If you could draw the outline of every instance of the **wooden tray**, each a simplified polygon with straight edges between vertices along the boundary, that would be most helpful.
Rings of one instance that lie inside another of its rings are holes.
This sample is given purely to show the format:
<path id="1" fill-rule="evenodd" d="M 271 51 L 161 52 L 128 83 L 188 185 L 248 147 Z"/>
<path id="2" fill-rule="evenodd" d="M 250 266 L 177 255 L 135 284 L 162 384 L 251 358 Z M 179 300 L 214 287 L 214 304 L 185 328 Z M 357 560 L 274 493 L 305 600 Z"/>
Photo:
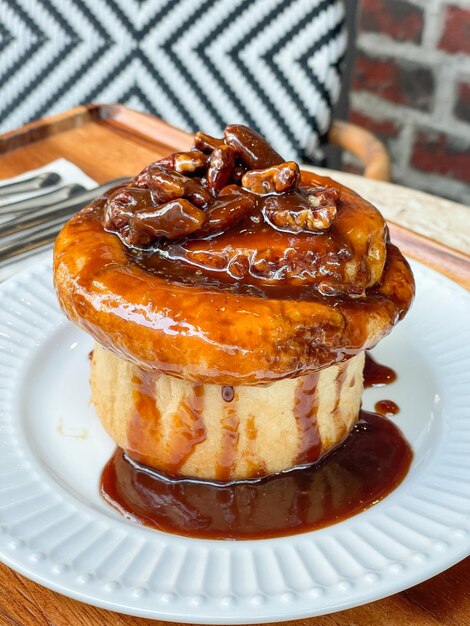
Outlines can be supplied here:
<path id="1" fill-rule="evenodd" d="M 117 177 L 134 175 L 150 162 L 175 151 L 189 148 L 192 143 L 192 136 L 154 117 L 131 110 L 122 105 L 89 105 L 78 107 L 53 117 L 35 122 L 0 136 L 0 167 L 1 177 L 14 176 L 26 170 L 39 167 L 59 157 L 63 157 L 73 162 L 100 183 Z M 470 257 L 389 221 L 392 239 L 406 255 L 423 262 L 470 289 Z"/>
<path id="2" fill-rule="evenodd" d="M 26 126 L 0 136 L 0 177 L 8 177 L 42 166 L 62 156 L 73 162 L 100 183 L 116 177 L 133 175 L 150 162 L 173 151 L 189 148 L 193 140 L 190 135 L 150 116 L 130 110 L 120 105 L 92 105 L 78 107 L 67 112 Z M 470 614 L 470 558 L 449 570 L 420 585 L 394 596 L 360 607 L 332 615 L 293 622 L 294 626 L 344 626 L 352 624 L 371 624 L 436 626 L 440 624 L 465 625 Z M 120 615 L 76 602 L 38 585 L 19 575 L 5 566 L 0 565 L 0 625 L 66 626 L 73 624 L 84 626 L 104 625 L 137 626 L 159 624 L 152 621 Z M 470 289 L 470 257 L 390 222 L 391 238 L 408 255 L 429 265 Z"/>
<path id="3" fill-rule="evenodd" d="M 177 150 L 184 150 L 192 145 L 192 136 L 154 117 L 131 110 L 121 105 L 85 105 L 46 119 L 39 120 L 13 131 L 0 135 L 0 170 L 2 178 L 12 176 L 25 170 L 39 167 L 59 157 L 63 157 L 73 162 L 100 183 L 116 177 L 134 175 L 150 162 Z"/>

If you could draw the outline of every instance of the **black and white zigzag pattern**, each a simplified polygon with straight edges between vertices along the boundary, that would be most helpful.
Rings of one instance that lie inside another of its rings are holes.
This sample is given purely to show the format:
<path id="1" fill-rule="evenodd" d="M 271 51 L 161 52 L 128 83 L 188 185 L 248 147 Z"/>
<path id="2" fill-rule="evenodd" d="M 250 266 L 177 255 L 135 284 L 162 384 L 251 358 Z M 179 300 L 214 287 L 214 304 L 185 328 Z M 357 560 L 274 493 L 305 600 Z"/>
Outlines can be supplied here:
<path id="1" fill-rule="evenodd" d="M 0 0 L 0 130 L 7 130 L 39 117 L 55 113 L 85 102 L 121 102 L 157 115 L 177 126 L 189 130 L 203 129 L 216 136 L 227 123 L 243 122 L 263 133 L 286 158 L 317 158 L 320 138 L 327 132 L 331 119 L 331 110 L 340 90 L 339 66 L 347 45 L 342 0 Z"/>

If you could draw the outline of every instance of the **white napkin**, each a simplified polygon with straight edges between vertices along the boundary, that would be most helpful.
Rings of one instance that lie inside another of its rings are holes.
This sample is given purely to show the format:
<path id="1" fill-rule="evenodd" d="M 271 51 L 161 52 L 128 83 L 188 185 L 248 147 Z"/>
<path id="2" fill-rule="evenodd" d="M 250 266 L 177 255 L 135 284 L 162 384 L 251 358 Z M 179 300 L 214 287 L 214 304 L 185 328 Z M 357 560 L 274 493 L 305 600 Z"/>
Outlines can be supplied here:
<path id="1" fill-rule="evenodd" d="M 37 197 L 43 193 L 47 193 L 65 185 L 75 183 L 83 185 L 87 189 L 91 189 L 97 185 L 96 181 L 89 177 L 79 168 L 68 160 L 62 158 L 51 162 L 42 167 L 25 172 L 15 177 L 0 180 L 0 185 L 23 180 L 44 172 L 57 172 L 61 177 L 60 184 L 49 187 L 39 194 L 35 192 L 31 193 L 18 194 L 12 199 L 0 199 L 0 206 L 12 201 L 19 201 L 33 196 Z M 16 273 L 40 263 L 52 257 L 52 246 L 45 247 L 41 252 L 23 258 L 0 267 L 0 283 Z M 0 239 L 0 244 L 5 240 Z"/>

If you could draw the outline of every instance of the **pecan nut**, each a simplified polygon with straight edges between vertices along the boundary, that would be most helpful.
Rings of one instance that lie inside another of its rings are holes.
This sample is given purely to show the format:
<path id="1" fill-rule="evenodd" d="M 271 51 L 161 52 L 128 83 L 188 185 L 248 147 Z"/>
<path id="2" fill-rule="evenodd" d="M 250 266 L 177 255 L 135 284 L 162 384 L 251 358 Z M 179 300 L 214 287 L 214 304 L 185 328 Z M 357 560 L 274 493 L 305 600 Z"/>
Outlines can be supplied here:
<path id="1" fill-rule="evenodd" d="M 245 173 L 242 179 L 242 185 L 246 190 L 258 195 L 266 195 L 276 193 L 284 193 L 298 186 L 300 178 L 300 171 L 297 163 L 290 161 L 266 169 L 258 170 L 252 170 Z"/>
<path id="2" fill-rule="evenodd" d="M 154 202 L 159 203 L 167 202 L 183 197 L 188 199 L 199 208 L 205 209 L 213 196 L 195 179 L 166 168 L 159 163 L 156 163 L 149 166 L 132 182 L 141 188 L 150 189 Z"/>
<path id="3" fill-rule="evenodd" d="M 224 132 L 225 142 L 236 149 L 238 155 L 242 162 L 250 169 L 261 169 L 271 167 L 284 162 L 284 159 L 266 142 L 264 138 L 255 131 L 243 125 L 230 125 L 225 128 Z"/>
<path id="4" fill-rule="evenodd" d="M 331 205 L 332 204 L 336 205 L 340 198 L 340 192 L 338 188 L 332 187 L 325 187 L 319 186 L 310 189 L 306 191 L 309 202 L 315 207 Z"/>
<path id="5" fill-rule="evenodd" d="M 219 191 L 229 183 L 235 163 L 236 153 L 233 147 L 224 145 L 223 145 L 216 148 L 211 154 L 206 176 L 207 182 L 207 186 L 214 195 L 217 195 Z"/>
<path id="6" fill-rule="evenodd" d="M 265 220 L 278 230 L 294 233 L 303 232 L 321 232 L 329 228 L 335 219 L 337 212 L 337 207 L 335 203 L 330 201 L 330 198 L 325 198 L 326 203 L 322 204 L 317 195 L 311 193 L 306 197 L 302 194 L 296 192 L 282 196 L 269 196 L 264 200 L 263 213 Z"/>
<path id="7" fill-rule="evenodd" d="M 104 205 L 103 212 L 103 225 L 108 230 L 114 231 L 125 237 L 129 229 L 129 223 L 138 206 L 142 206 L 146 209 L 154 207 L 151 192 L 145 189 L 129 188 L 124 189 L 120 188 L 109 194 Z"/>
<path id="8" fill-rule="evenodd" d="M 256 201 L 252 195 L 235 185 L 229 185 L 222 189 L 218 197 L 211 203 L 206 212 L 207 219 L 202 226 L 194 235 L 201 236 L 210 234 L 219 233 L 227 229 L 244 217 L 254 206 Z"/>
<path id="9" fill-rule="evenodd" d="M 179 198 L 156 207 L 152 210 L 140 209 L 131 216 L 129 232 L 126 238 L 129 244 L 138 247 L 143 247 L 161 237 L 169 239 L 174 239 L 186 236 L 199 229 L 206 219 L 206 214 L 184 198 Z"/>
<path id="10" fill-rule="evenodd" d="M 176 172 L 165 168 L 158 164 L 156 164 L 149 167 L 146 176 L 146 180 L 147 186 L 151 191 L 154 199 L 161 203 L 170 201 L 184 196 L 185 190 L 185 177 Z"/>
<path id="11" fill-rule="evenodd" d="M 194 137 L 194 148 L 203 152 L 211 152 L 220 146 L 224 145 L 224 140 L 220 138 L 215 138 L 211 136 L 200 131 L 198 131 Z"/>
<path id="12" fill-rule="evenodd" d="M 171 154 L 156 163 L 164 167 L 175 171 L 179 173 L 188 174 L 194 173 L 205 168 L 209 160 L 209 156 L 198 150 L 193 150 L 186 152 L 179 152 Z"/>
<path id="13" fill-rule="evenodd" d="M 184 188 L 184 192 L 183 197 L 189 199 L 193 204 L 202 209 L 206 209 L 212 199 L 211 195 L 207 189 L 200 184 L 197 180 L 185 177 Z"/>

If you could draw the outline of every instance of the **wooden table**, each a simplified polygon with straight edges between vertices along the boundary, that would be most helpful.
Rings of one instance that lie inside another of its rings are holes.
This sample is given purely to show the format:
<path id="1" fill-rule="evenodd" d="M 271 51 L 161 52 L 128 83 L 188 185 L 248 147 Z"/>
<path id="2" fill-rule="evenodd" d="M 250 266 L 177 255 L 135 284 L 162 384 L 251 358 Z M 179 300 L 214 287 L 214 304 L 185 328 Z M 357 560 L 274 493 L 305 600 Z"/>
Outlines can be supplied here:
<path id="1" fill-rule="evenodd" d="M 385 599 L 339 613 L 293 622 L 299 626 L 398 626 L 409 624 L 416 626 L 467 626 L 470 622 L 470 557 L 447 571 L 413 588 Z M 353 188 L 379 206 L 388 219 L 470 255 L 470 208 L 420 192 L 339 172 L 333 172 L 336 178 Z M 33 583 L 5 566 L 0 565 L 0 626 L 141 626 L 159 623 L 154 621 L 126 616 L 79 603 Z M 0 157 L 0 164 L 5 176 L 14 175 L 25 169 L 37 167 L 58 156 L 56 141 L 53 137 L 41 155 L 30 146 L 20 159 Z M 115 170 L 95 176 L 98 180 L 122 174 Z M 72 161 L 76 142 L 64 155 Z M 82 154 L 77 164 L 87 172 L 86 162 Z M 143 151 L 142 159 L 145 164 L 150 159 Z M 468 268 L 467 275 L 461 282 L 468 285 Z M 462 254 L 462 266 L 468 262 Z M 143 141 L 142 151 L 148 148 Z M 88 169 L 91 176 L 97 173 Z M 101 126 L 97 132 L 104 132 Z"/>

